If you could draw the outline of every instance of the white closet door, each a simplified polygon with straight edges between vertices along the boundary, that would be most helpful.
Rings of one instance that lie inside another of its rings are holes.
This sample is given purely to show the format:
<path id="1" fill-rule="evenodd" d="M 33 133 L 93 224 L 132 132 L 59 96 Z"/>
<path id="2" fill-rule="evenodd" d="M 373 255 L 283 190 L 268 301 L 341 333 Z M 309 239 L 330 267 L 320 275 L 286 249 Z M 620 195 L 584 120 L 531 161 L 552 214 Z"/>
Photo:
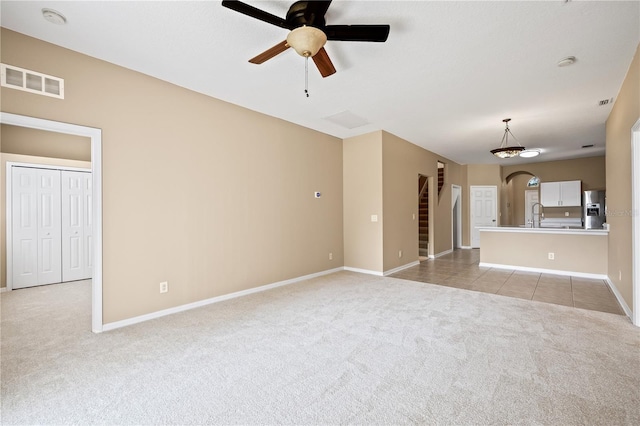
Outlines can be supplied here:
<path id="1" fill-rule="evenodd" d="M 36 169 L 17 167 L 12 167 L 12 254 L 13 288 L 19 288 L 61 282 L 61 249 L 60 242 L 61 236 L 60 171 L 56 170 Z"/>
<path id="2" fill-rule="evenodd" d="M 37 248 L 38 244 L 37 213 L 36 202 L 37 197 L 36 180 L 36 169 L 16 167 L 12 167 L 12 270 L 13 288 L 20 288 L 38 285 L 38 252 Z"/>
<path id="3" fill-rule="evenodd" d="M 62 171 L 62 253 L 63 269 L 62 278 L 64 282 L 91 278 L 91 252 L 90 248 L 91 232 L 87 235 L 87 228 L 91 229 L 91 222 L 86 217 L 92 213 L 87 207 L 87 187 L 90 180 L 90 174 L 85 172 L 67 171 Z"/>

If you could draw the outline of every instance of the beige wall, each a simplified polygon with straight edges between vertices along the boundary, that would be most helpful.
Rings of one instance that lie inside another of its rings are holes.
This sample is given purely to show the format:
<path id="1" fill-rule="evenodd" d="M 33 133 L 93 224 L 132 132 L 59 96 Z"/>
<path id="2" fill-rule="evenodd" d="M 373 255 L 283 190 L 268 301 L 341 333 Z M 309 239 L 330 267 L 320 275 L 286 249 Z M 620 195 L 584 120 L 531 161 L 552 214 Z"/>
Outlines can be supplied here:
<path id="1" fill-rule="evenodd" d="M 43 165 L 51 165 L 72 167 L 85 168 L 91 168 L 91 163 L 86 161 L 68 160 L 56 158 L 29 156 L 16 154 L 0 153 L 0 237 L 0 287 L 6 287 L 6 217 L 6 184 L 5 180 L 6 174 L 6 162 L 12 162 L 29 163 Z M 2 142 L 2 148 L 4 148 L 6 140 Z"/>
<path id="2" fill-rule="evenodd" d="M 345 139 L 343 145 L 344 175 L 344 194 L 345 266 L 382 273 L 418 260 L 418 175 L 433 177 L 430 188 L 430 212 L 433 223 L 430 232 L 430 243 L 433 247 L 433 253 L 437 254 L 451 249 L 451 183 L 464 187 L 465 167 L 424 149 L 385 131 L 377 131 L 366 135 Z M 444 162 L 447 167 L 442 195 L 438 198 L 436 187 L 438 161 Z M 371 222 L 371 214 L 378 214 L 378 223 Z"/>
<path id="3" fill-rule="evenodd" d="M 126 69 L 3 29 L 1 40 L 1 62 L 65 78 L 65 100 L 58 99 L 2 88 L 2 111 L 99 128 L 103 137 L 103 321 L 108 323 L 245 289 L 343 266 L 342 187 L 342 140 L 235 106 Z M 160 281 L 169 281 L 169 293 L 159 294 Z M 314 199 L 313 191 L 322 191 L 322 198 Z"/>
<path id="4" fill-rule="evenodd" d="M 603 275 L 607 275 L 607 235 L 575 235 L 528 232 L 503 232 L 481 231 L 481 239 L 480 262 L 487 263 L 571 272 L 576 272 Z M 554 253 L 555 260 L 548 260 L 548 252 Z M 579 257 L 575 253 L 580 253 Z"/>
<path id="5" fill-rule="evenodd" d="M 430 231 L 430 238 L 434 255 L 452 249 L 451 234 L 452 227 L 451 184 L 465 185 L 461 179 L 463 166 L 435 154 L 387 132 L 382 132 L 382 163 L 384 218 L 384 248 L 383 252 L 384 272 L 418 260 L 418 183 L 419 175 L 434 177 L 431 181 L 429 201 L 433 224 Z M 437 195 L 437 164 L 438 160 L 446 164 L 445 182 L 440 196 Z M 403 254 L 399 257 L 400 249 Z"/>
<path id="6" fill-rule="evenodd" d="M 609 277 L 618 289 L 628 306 L 633 310 L 640 308 L 633 306 L 632 274 L 633 270 L 632 248 L 631 161 L 631 129 L 640 117 L 640 45 L 634 57 L 620 91 L 617 96 L 611 113 L 606 123 L 606 178 L 607 200 L 607 221 L 610 226 L 608 264 Z M 640 267 L 640 263 L 636 258 L 636 267 Z"/>
<path id="7" fill-rule="evenodd" d="M 380 131 L 343 140 L 343 148 L 344 238 L 344 265 L 347 267 L 379 272 L 383 272 L 383 202 L 382 135 Z M 378 215 L 378 222 L 371 222 L 371 215 Z"/>
<path id="8" fill-rule="evenodd" d="M 0 138 L 4 140 L 1 152 L 7 153 L 45 157 L 50 158 L 58 158 L 82 161 L 91 161 L 91 145 L 90 138 L 15 126 L 3 124 L 0 127 Z"/>

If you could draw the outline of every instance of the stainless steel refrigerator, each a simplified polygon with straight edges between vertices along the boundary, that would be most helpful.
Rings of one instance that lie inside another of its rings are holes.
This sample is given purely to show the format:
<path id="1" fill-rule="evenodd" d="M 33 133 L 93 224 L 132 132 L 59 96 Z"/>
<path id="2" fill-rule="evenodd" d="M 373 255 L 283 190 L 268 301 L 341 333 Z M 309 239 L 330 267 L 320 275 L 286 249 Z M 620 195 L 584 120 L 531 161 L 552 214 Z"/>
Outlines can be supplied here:
<path id="1" fill-rule="evenodd" d="M 606 194 L 604 190 L 598 190 L 596 191 L 584 191 L 582 203 L 583 209 L 583 221 L 585 229 L 602 229 L 603 225 L 606 221 L 605 211 L 606 209 Z"/>

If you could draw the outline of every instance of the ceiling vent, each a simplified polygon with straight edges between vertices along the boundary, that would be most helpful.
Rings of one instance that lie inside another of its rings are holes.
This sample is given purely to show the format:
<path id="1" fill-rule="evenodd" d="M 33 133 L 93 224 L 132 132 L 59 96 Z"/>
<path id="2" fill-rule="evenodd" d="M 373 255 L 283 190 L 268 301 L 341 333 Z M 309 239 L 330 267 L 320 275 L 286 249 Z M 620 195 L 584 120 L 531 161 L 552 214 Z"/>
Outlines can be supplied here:
<path id="1" fill-rule="evenodd" d="M 348 129 L 352 129 L 363 126 L 370 123 L 367 120 L 349 111 L 344 111 L 339 113 L 326 117 L 324 119 L 340 126 L 344 127 Z"/>
<path id="2" fill-rule="evenodd" d="M 608 99 L 600 100 L 598 104 L 599 106 L 603 106 L 607 105 L 611 103 L 613 103 L 613 98 Z"/>
<path id="3" fill-rule="evenodd" d="M 1 80 L 1 86 L 57 98 L 64 99 L 64 80 L 60 78 L 25 69 L 5 64 L 0 64 Z"/>

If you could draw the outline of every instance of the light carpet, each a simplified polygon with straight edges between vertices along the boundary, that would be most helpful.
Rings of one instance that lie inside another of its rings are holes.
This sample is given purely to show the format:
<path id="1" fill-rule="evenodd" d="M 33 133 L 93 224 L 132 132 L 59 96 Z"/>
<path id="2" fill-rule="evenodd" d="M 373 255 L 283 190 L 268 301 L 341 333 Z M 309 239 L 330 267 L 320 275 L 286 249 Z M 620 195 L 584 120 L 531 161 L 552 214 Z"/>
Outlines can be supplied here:
<path id="1" fill-rule="evenodd" d="M 101 334 L 90 333 L 90 285 L 84 281 L 2 293 L 1 316 L 1 424 L 382 424 L 487 425 L 493 424 L 640 425 L 640 331 L 622 316 L 390 278 L 342 272 L 177 314 Z"/>

